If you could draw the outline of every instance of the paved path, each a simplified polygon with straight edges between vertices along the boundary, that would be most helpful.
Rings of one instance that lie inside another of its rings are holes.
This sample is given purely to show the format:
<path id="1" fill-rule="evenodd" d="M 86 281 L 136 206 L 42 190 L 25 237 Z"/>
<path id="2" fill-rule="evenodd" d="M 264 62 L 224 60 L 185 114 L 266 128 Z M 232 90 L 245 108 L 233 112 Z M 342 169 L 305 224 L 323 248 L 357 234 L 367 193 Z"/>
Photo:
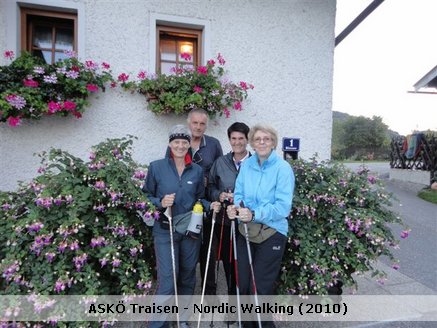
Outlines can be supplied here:
<path id="1" fill-rule="evenodd" d="M 400 249 L 395 252 L 395 256 L 401 260 L 399 271 L 392 269 L 389 261 L 383 258 L 375 265 L 388 274 L 388 280 L 382 285 L 378 283 L 368 274 L 357 277 L 358 289 L 356 294 L 361 295 L 437 295 L 437 205 L 423 201 L 416 196 L 419 186 L 388 180 L 389 168 L 388 163 L 371 163 L 366 164 L 373 173 L 384 179 L 387 190 L 393 193 L 397 200 L 393 202 L 392 210 L 398 213 L 412 230 L 409 238 L 401 241 Z M 383 322 L 275 322 L 277 328 L 288 327 L 300 327 L 304 328 L 321 327 L 335 328 L 340 327 L 383 327 L 398 328 L 422 327 L 426 328 L 437 327 L 437 321 L 409 321 L 413 317 L 421 317 L 425 319 L 431 315 L 436 319 L 436 313 L 421 313 L 424 311 L 418 311 L 412 315 Z M 218 282 L 218 294 L 226 295 L 226 284 L 222 266 L 220 267 Z M 356 170 L 362 164 L 356 163 L 346 164 L 351 170 Z M 213 327 L 220 328 L 228 326 L 221 322 L 215 322 Z M 392 231 L 399 236 L 401 230 L 398 226 L 394 226 Z M 210 322 L 202 322 L 200 327 L 205 328 L 210 327 Z M 200 294 L 201 288 L 199 278 L 198 280 L 196 292 Z M 346 287 L 344 295 L 352 294 Z M 198 322 L 193 322 L 190 327 L 196 327 Z M 197 277 L 201 277 L 198 269 Z M 232 328 L 238 327 L 235 323 Z"/>
<path id="2" fill-rule="evenodd" d="M 394 252 L 395 256 L 400 259 L 400 270 L 393 270 L 388 259 L 382 258 L 375 266 L 388 274 L 388 280 L 382 285 L 368 274 L 357 276 L 358 289 L 356 295 L 437 295 L 437 205 L 424 201 L 417 197 L 417 191 L 422 187 L 412 184 L 407 184 L 391 180 L 388 180 L 390 167 L 388 163 L 368 163 L 367 165 L 371 172 L 383 178 L 387 191 L 392 192 L 397 199 L 393 202 L 392 209 L 402 217 L 404 221 L 412 230 L 409 238 L 401 240 L 400 249 Z M 411 316 L 402 318 L 403 321 L 395 321 L 401 318 L 393 318 L 393 321 L 381 322 L 276 322 L 277 328 L 286 327 L 406 327 L 437 327 L 437 322 L 423 321 L 407 321 L 414 317 L 426 318 L 429 314 L 418 311 Z M 226 295 L 225 277 L 220 269 L 218 293 Z M 360 167 L 361 163 L 348 163 L 347 167 L 354 171 Z M 392 231 L 399 236 L 402 229 L 398 226 L 394 226 Z M 226 324 L 216 322 L 213 326 L 218 328 L 226 327 Z M 345 288 L 344 295 L 350 294 L 353 292 Z M 209 327 L 209 323 L 203 322 L 201 327 Z M 434 312 L 433 318 L 437 317 Z"/>

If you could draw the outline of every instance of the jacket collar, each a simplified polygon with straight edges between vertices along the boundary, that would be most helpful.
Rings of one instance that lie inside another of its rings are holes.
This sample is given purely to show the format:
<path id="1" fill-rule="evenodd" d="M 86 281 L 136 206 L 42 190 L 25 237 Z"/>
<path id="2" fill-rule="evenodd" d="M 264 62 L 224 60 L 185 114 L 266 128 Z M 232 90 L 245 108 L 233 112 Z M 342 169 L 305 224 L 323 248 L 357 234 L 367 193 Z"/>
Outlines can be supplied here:
<path id="1" fill-rule="evenodd" d="M 263 163 L 261 167 L 268 167 L 273 165 L 278 159 L 278 155 L 277 155 L 275 150 L 272 150 L 271 154 L 269 156 Z M 259 162 L 259 158 L 257 153 L 255 151 L 255 154 L 253 156 L 254 158 L 252 162 L 252 165 L 258 168 L 260 168 Z"/>

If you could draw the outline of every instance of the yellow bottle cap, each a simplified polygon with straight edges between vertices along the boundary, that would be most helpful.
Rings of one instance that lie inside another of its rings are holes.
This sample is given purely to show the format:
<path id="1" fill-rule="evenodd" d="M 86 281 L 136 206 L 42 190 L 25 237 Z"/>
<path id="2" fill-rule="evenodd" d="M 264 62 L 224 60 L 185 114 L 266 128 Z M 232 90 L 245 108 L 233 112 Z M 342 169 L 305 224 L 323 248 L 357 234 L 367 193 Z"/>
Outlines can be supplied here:
<path id="1" fill-rule="evenodd" d="M 196 203 L 193 208 L 193 212 L 196 213 L 203 213 L 203 207 L 201 203 L 200 202 L 196 202 Z"/>

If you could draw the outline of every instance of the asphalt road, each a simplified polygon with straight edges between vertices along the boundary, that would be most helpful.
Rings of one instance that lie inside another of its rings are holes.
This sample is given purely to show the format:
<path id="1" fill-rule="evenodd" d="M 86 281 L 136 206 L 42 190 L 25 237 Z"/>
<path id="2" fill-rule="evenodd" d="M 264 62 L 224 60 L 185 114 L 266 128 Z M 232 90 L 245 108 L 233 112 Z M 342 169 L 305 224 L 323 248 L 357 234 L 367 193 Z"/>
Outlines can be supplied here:
<path id="1" fill-rule="evenodd" d="M 423 200 L 417 197 L 417 191 L 422 187 L 418 185 L 404 183 L 394 180 L 389 180 L 389 172 L 390 168 L 388 163 L 370 163 L 365 165 L 373 172 L 382 178 L 386 186 L 386 190 L 390 192 L 394 195 L 394 199 L 391 209 L 399 215 L 411 230 L 410 237 L 401 240 L 400 249 L 393 251 L 394 255 L 400 260 L 400 265 L 399 272 L 432 289 L 437 293 L 437 205 Z M 361 164 L 357 163 L 349 163 L 344 165 L 352 170 L 357 170 Z M 402 228 L 397 225 L 393 227 L 393 232 L 399 236 Z M 382 262 L 388 265 L 392 265 L 389 261 L 383 258 Z"/>

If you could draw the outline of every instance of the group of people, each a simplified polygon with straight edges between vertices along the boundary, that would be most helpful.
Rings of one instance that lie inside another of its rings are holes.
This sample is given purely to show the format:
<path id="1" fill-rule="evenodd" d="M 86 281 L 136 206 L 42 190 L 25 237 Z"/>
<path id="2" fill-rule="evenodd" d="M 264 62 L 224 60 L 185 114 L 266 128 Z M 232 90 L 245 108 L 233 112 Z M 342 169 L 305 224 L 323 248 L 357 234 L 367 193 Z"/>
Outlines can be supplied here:
<path id="1" fill-rule="evenodd" d="M 161 214 L 153 227 L 154 244 L 157 266 L 157 295 L 193 295 L 196 283 L 196 266 L 199 261 L 205 295 L 216 295 L 217 279 L 215 271 L 217 261 L 222 261 L 225 272 L 229 295 L 235 295 L 238 284 L 239 295 L 273 295 L 287 240 L 289 214 L 291 209 L 294 187 L 294 176 L 291 166 L 276 153 L 278 138 L 277 132 L 269 126 L 259 125 L 249 128 L 245 123 L 235 122 L 226 131 L 232 151 L 224 155 L 219 140 L 205 134 L 208 124 L 208 116 L 205 110 L 195 109 L 188 114 L 188 127 L 181 125 L 174 126 L 169 133 L 168 148 L 164 158 L 150 163 L 143 190 Z M 202 203 L 204 213 L 202 236 L 197 238 L 185 233 L 190 220 L 193 207 L 198 200 Z M 150 327 L 167 327 L 168 321 L 152 321 Z M 235 234 L 236 245 L 232 246 L 232 230 Z M 245 327 L 255 323 L 243 322 Z M 235 251 L 238 256 L 238 263 L 234 259 Z M 181 326 L 186 327 L 187 323 L 181 320 Z M 214 228 L 212 217 L 214 212 L 215 222 Z M 254 154 L 247 149 L 249 144 Z M 269 321 L 265 326 L 273 325 Z"/>

